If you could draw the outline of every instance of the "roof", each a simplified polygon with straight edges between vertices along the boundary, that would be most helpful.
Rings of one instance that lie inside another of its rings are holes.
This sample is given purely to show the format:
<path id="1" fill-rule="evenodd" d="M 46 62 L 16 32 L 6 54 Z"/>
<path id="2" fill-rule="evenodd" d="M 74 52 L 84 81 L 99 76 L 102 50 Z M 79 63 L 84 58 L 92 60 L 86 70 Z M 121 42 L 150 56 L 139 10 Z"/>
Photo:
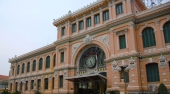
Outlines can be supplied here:
<path id="1" fill-rule="evenodd" d="M 9 78 L 9 76 L 1 75 L 0 74 L 0 79 L 3 80 L 8 80 Z"/>

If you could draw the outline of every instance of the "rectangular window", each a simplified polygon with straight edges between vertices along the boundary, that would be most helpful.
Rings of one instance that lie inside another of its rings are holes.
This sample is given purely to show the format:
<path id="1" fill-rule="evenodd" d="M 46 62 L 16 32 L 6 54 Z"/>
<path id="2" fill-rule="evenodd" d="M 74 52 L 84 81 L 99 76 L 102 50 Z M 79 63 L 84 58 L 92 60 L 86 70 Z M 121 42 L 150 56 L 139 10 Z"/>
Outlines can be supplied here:
<path id="1" fill-rule="evenodd" d="M 122 49 L 126 48 L 126 42 L 125 35 L 121 35 L 120 37 L 119 35 L 119 43 L 120 49 Z"/>
<path id="2" fill-rule="evenodd" d="M 48 78 L 45 78 L 45 84 L 44 82 L 45 89 L 48 89 Z"/>
<path id="3" fill-rule="evenodd" d="M 79 30 L 85 29 L 84 28 L 84 23 L 85 22 L 81 21 L 79 23 Z"/>
<path id="4" fill-rule="evenodd" d="M 52 89 L 54 89 L 54 82 L 55 84 L 54 80 L 54 76 L 52 79 Z"/>
<path id="5" fill-rule="evenodd" d="M 103 21 L 110 19 L 109 18 L 109 10 L 105 11 L 103 13 Z"/>
<path id="6" fill-rule="evenodd" d="M 31 89 L 35 88 L 34 87 L 34 80 L 31 80 Z"/>
<path id="7" fill-rule="evenodd" d="M 92 17 L 86 19 L 86 27 L 90 27 L 91 25 L 91 18 Z"/>
<path id="8" fill-rule="evenodd" d="M 64 62 L 64 52 L 61 52 L 61 62 Z"/>
<path id="9" fill-rule="evenodd" d="M 63 26 L 61 35 L 64 36 L 65 34 L 65 26 L 64 28 Z"/>
<path id="10" fill-rule="evenodd" d="M 117 4 L 116 7 L 116 13 L 117 15 L 123 13 L 123 4 L 121 3 L 119 4 Z"/>
<path id="11" fill-rule="evenodd" d="M 72 33 L 76 32 L 76 23 L 74 24 L 72 24 Z"/>
<path id="12" fill-rule="evenodd" d="M 25 90 L 28 90 L 28 81 L 26 81 L 25 86 Z"/>
<path id="13" fill-rule="evenodd" d="M 38 79 L 38 85 L 37 89 L 40 89 L 41 85 L 41 79 Z"/>
<path id="14" fill-rule="evenodd" d="M 100 14 L 98 14 L 94 16 L 94 23 L 96 24 L 100 23 Z"/>
<path id="15" fill-rule="evenodd" d="M 61 76 L 59 77 L 60 83 L 60 88 L 63 88 L 63 76 Z"/>

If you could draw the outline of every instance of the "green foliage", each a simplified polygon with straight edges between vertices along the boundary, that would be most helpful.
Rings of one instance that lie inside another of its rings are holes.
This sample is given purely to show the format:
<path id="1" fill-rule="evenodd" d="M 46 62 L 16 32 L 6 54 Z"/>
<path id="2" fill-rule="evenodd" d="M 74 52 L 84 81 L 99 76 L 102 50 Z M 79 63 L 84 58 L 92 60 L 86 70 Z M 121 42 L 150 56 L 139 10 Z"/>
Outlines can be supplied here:
<path id="1" fill-rule="evenodd" d="M 41 92 L 37 91 L 36 90 L 35 94 L 41 94 Z"/>
<path id="2" fill-rule="evenodd" d="M 6 90 L 2 90 L 4 91 L 0 94 L 10 94 L 10 92 L 9 91 L 5 89 Z"/>
<path id="3" fill-rule="evenodd" d="M 12 94 L 21 94 L 21 92 L 19 91 L 15 91 L 17 92 L 13 92 Z"/>
<path id="4" fill-rule="evenodd" d="M 115 91 L 112 90 L 108 92 L 111 94 L 120 94 L 120 91 L 118 90 L 113 90 Z"/>
<path id="5" fill-rule="evenodd" d="M 161 83 L 158 88 L 158 93 L 161 94 L 168 94 L 168 91 L 166 87 L 163 83 Z"/>

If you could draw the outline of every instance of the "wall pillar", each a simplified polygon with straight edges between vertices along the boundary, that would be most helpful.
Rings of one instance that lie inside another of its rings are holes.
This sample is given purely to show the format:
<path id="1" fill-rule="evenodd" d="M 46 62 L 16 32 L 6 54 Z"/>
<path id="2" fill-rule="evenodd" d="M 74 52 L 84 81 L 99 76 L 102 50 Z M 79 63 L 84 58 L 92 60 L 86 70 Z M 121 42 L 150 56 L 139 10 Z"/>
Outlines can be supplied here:
<path id="1" fill-rule="evenodd" d="M 86 17 L 85 15 L 83 20 L 84 24 L 84 32 L 86 29 Z"/>
<path id="2" fill-rule="evenodd" d="M 94 15 L 92 11 L 91 13 L 91 17 L 92 29 L 94 26 Z"/>
<path id="3" fill-rule="evenodd" d="M 50 70 L 54 70 L 53 65 L 54 67 L 54 57 L 51 53 L 50 58 Z"/>
<path id="4" fill-rule="evenodd" d="M 100 24 L 103 24 L 103 15 L 102 8 L 100 8 Z"/>

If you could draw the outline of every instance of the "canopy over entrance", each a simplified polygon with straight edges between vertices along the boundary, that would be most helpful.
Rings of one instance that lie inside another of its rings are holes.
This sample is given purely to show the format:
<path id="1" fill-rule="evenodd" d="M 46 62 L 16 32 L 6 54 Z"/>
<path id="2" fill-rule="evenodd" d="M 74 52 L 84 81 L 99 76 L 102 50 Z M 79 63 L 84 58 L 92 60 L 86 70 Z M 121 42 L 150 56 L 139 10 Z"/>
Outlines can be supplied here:
<path id="1" fill-rule="evenodd" d="M 66 80 L 68 80 L 72 82 L 90 82 L 101 81 L 105 82 L 106 80 L 106 72 L 101 72 L 103 73 L 92 74 L 88 74 L 76 76 L 66 78 Z"/>

